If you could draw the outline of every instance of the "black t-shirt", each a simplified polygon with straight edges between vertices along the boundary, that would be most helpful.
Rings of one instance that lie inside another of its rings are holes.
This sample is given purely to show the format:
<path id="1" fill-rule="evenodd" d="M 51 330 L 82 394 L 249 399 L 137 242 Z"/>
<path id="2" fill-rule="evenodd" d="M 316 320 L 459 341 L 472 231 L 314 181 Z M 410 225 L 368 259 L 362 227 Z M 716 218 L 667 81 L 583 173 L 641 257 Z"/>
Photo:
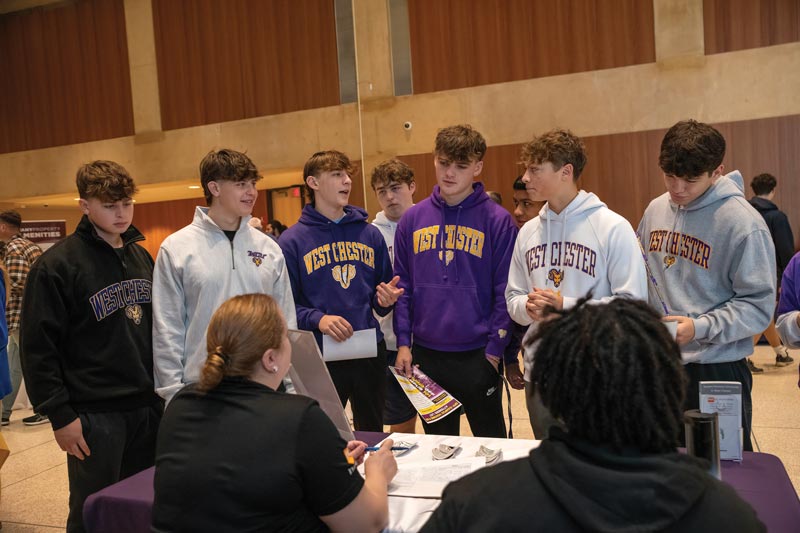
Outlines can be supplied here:
<path id="1" fill-rule="evenodd" d="M 155 498 L 153 513 L 153 530 L 158 532 L 177 531 L 327 531 L 327 526 L 317 517 L 338 512 L 355 499 L 364 483 L 354 466 L 349 465 L 343 452 L 346 445 L 333 424 L 314 400 L 303 396 L 280 393 L 250 380 L 229 378 L 207 393 L 198 392 L 193 384 L 182 389 L 168 406 L 159 431 L 156 455 Z"/>

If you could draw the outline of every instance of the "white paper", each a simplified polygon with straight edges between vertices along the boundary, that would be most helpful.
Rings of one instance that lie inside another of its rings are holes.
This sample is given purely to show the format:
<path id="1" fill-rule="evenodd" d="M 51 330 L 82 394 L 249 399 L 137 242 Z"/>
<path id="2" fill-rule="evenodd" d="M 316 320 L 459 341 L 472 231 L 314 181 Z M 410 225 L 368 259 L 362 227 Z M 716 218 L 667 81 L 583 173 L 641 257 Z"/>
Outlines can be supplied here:
<path id="1" fill-rule="evenodd" d="M 342 342 L 338 342 L 328 335 L 323 335 L 323 359 L 326 361 L 336 361 L 377 357 L 377 338 L 375 329 L 356 330 L 350 338 Z"/>
<path id="2" fill-rule="evenodd" d="M 442 493 L 447 484 L 460 478 L 485 466 L 485 459 L 481 457 L 469 457 L 431 462 L 405 463 L 398 465 L 398 471 L 388 488 L 388 494 L 392 496 L 400 496 L 420 498 L 441 498 Z"/>

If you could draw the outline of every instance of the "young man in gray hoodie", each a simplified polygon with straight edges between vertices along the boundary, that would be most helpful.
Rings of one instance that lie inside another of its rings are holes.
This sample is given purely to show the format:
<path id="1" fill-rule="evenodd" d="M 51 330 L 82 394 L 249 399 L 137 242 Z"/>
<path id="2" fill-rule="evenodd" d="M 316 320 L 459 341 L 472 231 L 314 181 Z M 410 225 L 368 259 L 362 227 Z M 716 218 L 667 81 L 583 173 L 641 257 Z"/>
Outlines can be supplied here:
<path id="1" fill-rule="evenodd" d="M 741 174 L 736 170 L 724 176 L 722 162 L 725 152 L 725 139 L 710 125 L 689 120 L 679 122 L 669 129 L 662 142 L 659 160 L 667 192 L 653 200 L 647 208 L 637 229 L 651 274 L 649 297 L 650 304 L 664 313 L 664 321 L 677 323 L 676 339 L 681 348 L 684 365 L 689 381 L 684 409 L 699 408 L 699 381 L 734 381 L 742 384 L 742 411 L 744 450 L 752 450 L 750 435 L 752 414 L 751 392 L 753 379 L 744 359 L 753 352 L 752 336 L 764 330 L 772 318 L 775 295 L 775 253 L 770 233 L 763 219 L 745 199 Z"/>

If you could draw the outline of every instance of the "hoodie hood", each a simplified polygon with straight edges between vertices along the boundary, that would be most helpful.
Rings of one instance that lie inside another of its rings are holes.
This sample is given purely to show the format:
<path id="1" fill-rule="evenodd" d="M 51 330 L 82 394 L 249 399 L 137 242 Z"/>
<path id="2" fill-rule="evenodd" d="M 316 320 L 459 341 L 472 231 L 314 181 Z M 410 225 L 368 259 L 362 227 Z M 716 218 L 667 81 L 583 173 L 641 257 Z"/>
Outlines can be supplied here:
<path id="1" fill-rule="evenodd" d="M 358 222 L 367 222 L 367 212 L 362 208 L 350 205 L 344 206 L 344 217 L 337 222 L 332 221 L 323 215 L 310 204 L 308 204 L 303 208 L 299 222 L 309 226 L 323 227 L 332 224 L 336 224 L 343 225 Z"/>
<path id="2" fill-rule="evenodd" d="M 750 199 L 750 203 L 761 215 L 766 217 L 766 214 L 770 212 L 777 212 L 778 208 L 776 204 L 769 200 L 765 198 L 758 197 L 754 197 Z"/>
<path id="3" fill-rule="evenodd" d="M 536 475 L 549 494 L 562 504 L 564 510 L 587 531 L 660 531 L 672 525 L 689 511 L 704 495 L 713 482 L 706 470 L 708 465 L 702 460 L 675 452 L 666 454 L 616 453 L 579 440 L 553 427 L 549 438 L 530 454 L 529 461 Z"/>
<path id="4" fill-rule="evenodd" d="M 431 196 L 431 200 L 438 208 L 470 208 L 481 204 L 488 201 L 492 201 L 486 193 L 482 182 L 475 182 L 472 184 L 473 192 L 458 204 L 452 206 L 448 205 L 442 197 L 440 191 L 440 186 L 435 185 Z"/>
<path id="5" fill-rule="evenodd" d="M 740 197 L 744 198 L 744 192 L 743 179 L 741 174 L 737 169 L 723 176 L 722 176 L 701 196 L 683 208 L 685 211 L 694 211 L 725 200 L 732 197 Z M 670 199 L 670 204 L 677 209 L 677 204 L 672 203 Z"/>
<path id="6" fill-rule="evenodd" d="M 372 223 L 377 226 L 383 231 L 385 229 L 391 229 L 396 228 L 398 222 L 394 222 L 387 218 L 384 211 L 379 211 L 376 216 Z"/>

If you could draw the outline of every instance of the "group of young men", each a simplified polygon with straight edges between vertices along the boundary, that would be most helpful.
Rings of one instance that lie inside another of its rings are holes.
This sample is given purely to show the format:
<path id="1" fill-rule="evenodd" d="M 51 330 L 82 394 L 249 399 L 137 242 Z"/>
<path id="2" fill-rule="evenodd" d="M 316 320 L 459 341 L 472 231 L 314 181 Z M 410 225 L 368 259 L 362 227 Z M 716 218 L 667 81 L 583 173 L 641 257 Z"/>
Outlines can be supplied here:
<path id="1" fill-rule="evenodd" d="M 258 171 L 247 155 L 227 149 L 210 152 L 199 165 L 207 207 L 197 207 L 192 223 L 164 240 L 155 262 L 137 243 L 144 237 L 132 226 L 134 183 L 123 167 L 110 161 L 95 161 L 80 168 L 76 177 L 83 217 L 75 233 L 48 250 L 32 267 L 22 307 L 23 370 L 33 404 L 51 421 L 58 444 L 69 454 L 70 508 L 68 531 L 82 531 L 81 507 L 87 495 L 153 463 L 155 436 L 162 408 L 184 384 L 195 382 L 208 352 L 204 336 L 211 315 L 228 297 L 261 291 L 275 297 L 290 327 L 313 331 L 324 354 L 326 343 L 344 343 L 357 333 L 375 341 L 375 357 L 328 361 L 328 368 L 343 405 L 350 401 L 357 430 L 382 431 L 385 422 L 395 431 L 414 431 L 416 413 L 387 367 L 409 375 L 415 365 L 460 400 L 475 436 L 505 437 L 506 429 L 501 406 L 503 373 L 514 387 L 528 389 L 530 419 L 537 438 L 544 438 L 554 421 L 540 403 L 529 373 L 536 346 L 525 347 L 523 374 L 517 359 L 518 346 L 556 309 L 569 308 L 588 293 L 595 302 L 623 296 L 650 301 L 676 328 L 691 385 L 686 408 L 698 407 L 697 383 L 703 380 L 730 380 L 742 382 L 746 449 L 750 449 L 750 374 L 743 359 L 752 352 L 751 337 L 768 326 L 775 306 L 774 264 L 774 248 L 765 223 L 745 199 L 739 173 L 723 174 L 724 139 L 712 126 L 687 120 L 672 127 L 663 140 L 659 162 L 668 191 L 648 206 L 636 232 L 627 221 L 576 184 L 587 162 L 583 141 L 568 131 L 554 130 L 533 139 L 521 150 L 526 172 L 514 183 L 514 217 L 488 197 L 480 180 L 487 143 L 471 126 L 451 126 L 438 131 L 433 155 L 437 184 L 430 195 L 414 204 L 416 185 L 412 168 L 393 158 L 372 170 L 371 185 L 382 208 L 371 225 L 365 210 L 349 204 L 354 165 L 339 151 L 315 152 L 302 171 L 310 201 L 297 221 L 275 241 L 247 223 L 257 198 Z M 458 435 L 459 416 L 452 415 L 423 427 L 427 433 Z"/>

